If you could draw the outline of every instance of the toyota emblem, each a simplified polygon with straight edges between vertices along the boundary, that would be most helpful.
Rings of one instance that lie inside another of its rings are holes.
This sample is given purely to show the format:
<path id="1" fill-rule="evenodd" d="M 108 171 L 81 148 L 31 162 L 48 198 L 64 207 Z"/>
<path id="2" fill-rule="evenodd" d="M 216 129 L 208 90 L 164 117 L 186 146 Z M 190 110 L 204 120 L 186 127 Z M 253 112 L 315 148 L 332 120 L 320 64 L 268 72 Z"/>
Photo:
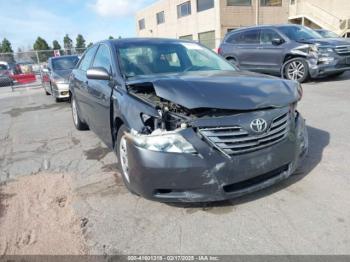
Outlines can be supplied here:
<path id="1" fill-rule="evenodd" d="M 251 130 L 257 133 L 261 133 L 265 131 L 266 131 L 267 127 L 267 123 L 264 119 L 258 118 L 259 119 L 255 119 L 251 122 L 250 126 Z"/>

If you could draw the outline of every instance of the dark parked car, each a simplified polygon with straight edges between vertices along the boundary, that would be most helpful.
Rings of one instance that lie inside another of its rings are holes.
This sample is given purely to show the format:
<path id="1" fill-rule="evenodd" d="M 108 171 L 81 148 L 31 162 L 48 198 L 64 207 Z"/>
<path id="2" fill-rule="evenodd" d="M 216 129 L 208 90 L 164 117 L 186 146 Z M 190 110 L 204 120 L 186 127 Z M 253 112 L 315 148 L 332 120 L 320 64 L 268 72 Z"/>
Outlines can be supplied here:
<path id="1" fill-rule="evenodd" d="M 65 98 L 69 98 L 69 77 L 71 73 L 73 68 L 75 67 L 79 60 L 78 56 L 70 55 L 71 56 L 66 56 L 52 57 L 48 59 L 47 69 L 43 70 L 42 75 L 42 84 L 44 88 L 47 95 L 51 95 L 55 98 L 57 102 Z"/>
<path id="2" fill-rule="evenodd" d="M 0 61 L 0 87 L 3 86 L 9 86 L 13 85 L 13 81 L 11 77 L 11 72 L 9 67 L 7 63 L 3 62 Z"/>
<path id="3" fill-rule="evenodd" d="M 339 75 L 350 69 L 350 43 L 341 39 L 326 39 L 314 31 L 306 27 L 295 25 L 277 25 L 275 26 L 260 26 L 241 29 L 230 32 L 224 39 L 219 49 L 219 53 L 228 60 L 243 69 L 270 74 L 281 75 L 288 79 L 302 82 L 306 81 L 308 77 L 315 78 L 330 75 Z"/>
<path id="4" fill-rule="evenodd" d="M 333 32 L 325 29 L 317 29 L 313 30 L 315 31 L 319 34 L 324 38 L 340 38 L 340 36 Z"/>
<path id="5" fill-rule="evenodd" d="M 221 200 L 235 197 L 267 187 L 289 177 L 294 172 L 308 148 L 308 139 L 304 120 L 296 108 L 303 92 L 299 83 L 250 72 L 242 72 L 210 50 L 196 43 L 184 41 L 160 39 L 140 39 L 109 40 L 96 44 L 87 50 L 71 76 L 70 86 L 72 113 L 75 126 L 80 130 L 91 128 L 108 147 L 116 153 L 119 167 L 125 184 L 130 191 L 149 199 L 167 202 L 184 201 L 200 202 Z"/>

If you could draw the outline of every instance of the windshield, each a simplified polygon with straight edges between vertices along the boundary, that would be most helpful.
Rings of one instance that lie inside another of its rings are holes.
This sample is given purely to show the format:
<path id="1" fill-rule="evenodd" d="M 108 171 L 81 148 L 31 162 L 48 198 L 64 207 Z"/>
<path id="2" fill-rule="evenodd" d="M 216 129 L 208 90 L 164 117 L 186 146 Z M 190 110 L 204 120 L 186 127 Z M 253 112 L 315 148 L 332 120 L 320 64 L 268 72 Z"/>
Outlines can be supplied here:
<path id="1" fill-rule="evenodd" d="M 296 26 L 284 26 L 282 27 L 277 28 L 283 33 L 290 39 L 296 41 L 300 41 L 314 39 L 319 39 L 323 37 L 318 33 L 313 30 L 306 27 Z"/>
<path id="2" fill-rule="evenodd" d="M 179 73 L 193 71 L 201 71 L 224 70 L 235 71 L 236 69 L 229 63 L 211 51 L 195 43 L 189 42 L 179 42 L 177 43 L 127 43 L 118 48 L 119 52 L 119 60 L 122 72 L 124 76 L 129 78 L 141 75 L 146 75 L 170 73 Z"/>
<path id="3" fill-rule="evenodd" d="M 6 65 L 2 64 L 0 64 L 0 70 L 7 70 L 8 69 Z"/>
<path id="4" fill-rule="evenodd" d="M 76 65 L 78 63 L 79 59 L 78 57 L 73 56 L 71 57 L 65 57 L 52 59 L 52 62 L 53 70 L 68 70 L 73 69 Z"/>
<path id="5" fill-rule="evenodd" d="M 324 30 L 319 30 L 321 31 L 317 31 L 322 37 L 327 38 L 339 38 L 339 36 L 335 33 L 330 31 Z"/>

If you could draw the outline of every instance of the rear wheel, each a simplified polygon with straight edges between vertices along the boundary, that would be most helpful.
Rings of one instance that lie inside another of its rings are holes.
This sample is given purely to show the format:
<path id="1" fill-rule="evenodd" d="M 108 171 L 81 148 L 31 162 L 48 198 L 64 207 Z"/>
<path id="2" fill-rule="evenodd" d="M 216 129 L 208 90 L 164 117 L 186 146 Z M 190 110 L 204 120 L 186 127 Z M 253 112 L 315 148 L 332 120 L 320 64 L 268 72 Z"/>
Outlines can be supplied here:
<path id="1" fill-rule="evenodd" d="M 290 60 L 285 64 L 284 69 L 284 75 L 286 79 L 298 81 L 300 83 L 304 82 L 308 79 L 309 75 L 309 69 L 308 64 L 306 60 L 302 58 L 295 58 Z"/>
<path id="2" fill-rule="evenodd" d="M 72 110 L 73 122 L 77 130 L 87 130 L 89 129 L 88 125 L 81 120 L 79 116 L 79 113 L 76 101 L 76 99 L 72 95 L 71 106 Z"/>
<path id="3" fill-rule="evenodd" d="M 230 57 L 226 59 L 229 63 L 233 64 L 233 65 L 238 67 L 238 64 L 237 60 L 231 57 Z"/>

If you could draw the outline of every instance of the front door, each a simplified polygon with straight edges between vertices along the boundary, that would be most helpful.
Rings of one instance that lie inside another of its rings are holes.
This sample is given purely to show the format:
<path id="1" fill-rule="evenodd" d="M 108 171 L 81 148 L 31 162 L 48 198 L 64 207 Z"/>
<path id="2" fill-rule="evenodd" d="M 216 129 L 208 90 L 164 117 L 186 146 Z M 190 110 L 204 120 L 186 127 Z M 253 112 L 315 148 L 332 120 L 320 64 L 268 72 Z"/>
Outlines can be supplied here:
<path id="1" fill-rule="evenodd" d="M 113 86 L 113 81 L 105 80 L 97 80 L 89 79 L 88 82 L 88 112 L 90 120 L 89 123 L 90 128 L 94 131 L 107 146 L 111 148 L 113 147 L 112 141 L 111 124 L 111 98 Z M 105 69 L 113 76 L 112 67 L 112 62 L 110 49 L 106 44 L 101 44 L 98 49 L 91 67 L 101 67 Z"/>
<path id="2" fill-rule="evenodd" d="M 281 35 L 277 34 L 279 33 L 272 29 L 262 29 L 260 35 L 260 42 L 259 59 L 261 62 L 260 68 L 258 68 L 259 71 L 269 73 L 280 73 L 281 67 L 283 60 L 284 54 L 284 50 L 286 43 Z M 273 44 L 273 39 L 279 39 L 283 40 L 279 45 Z"/>

